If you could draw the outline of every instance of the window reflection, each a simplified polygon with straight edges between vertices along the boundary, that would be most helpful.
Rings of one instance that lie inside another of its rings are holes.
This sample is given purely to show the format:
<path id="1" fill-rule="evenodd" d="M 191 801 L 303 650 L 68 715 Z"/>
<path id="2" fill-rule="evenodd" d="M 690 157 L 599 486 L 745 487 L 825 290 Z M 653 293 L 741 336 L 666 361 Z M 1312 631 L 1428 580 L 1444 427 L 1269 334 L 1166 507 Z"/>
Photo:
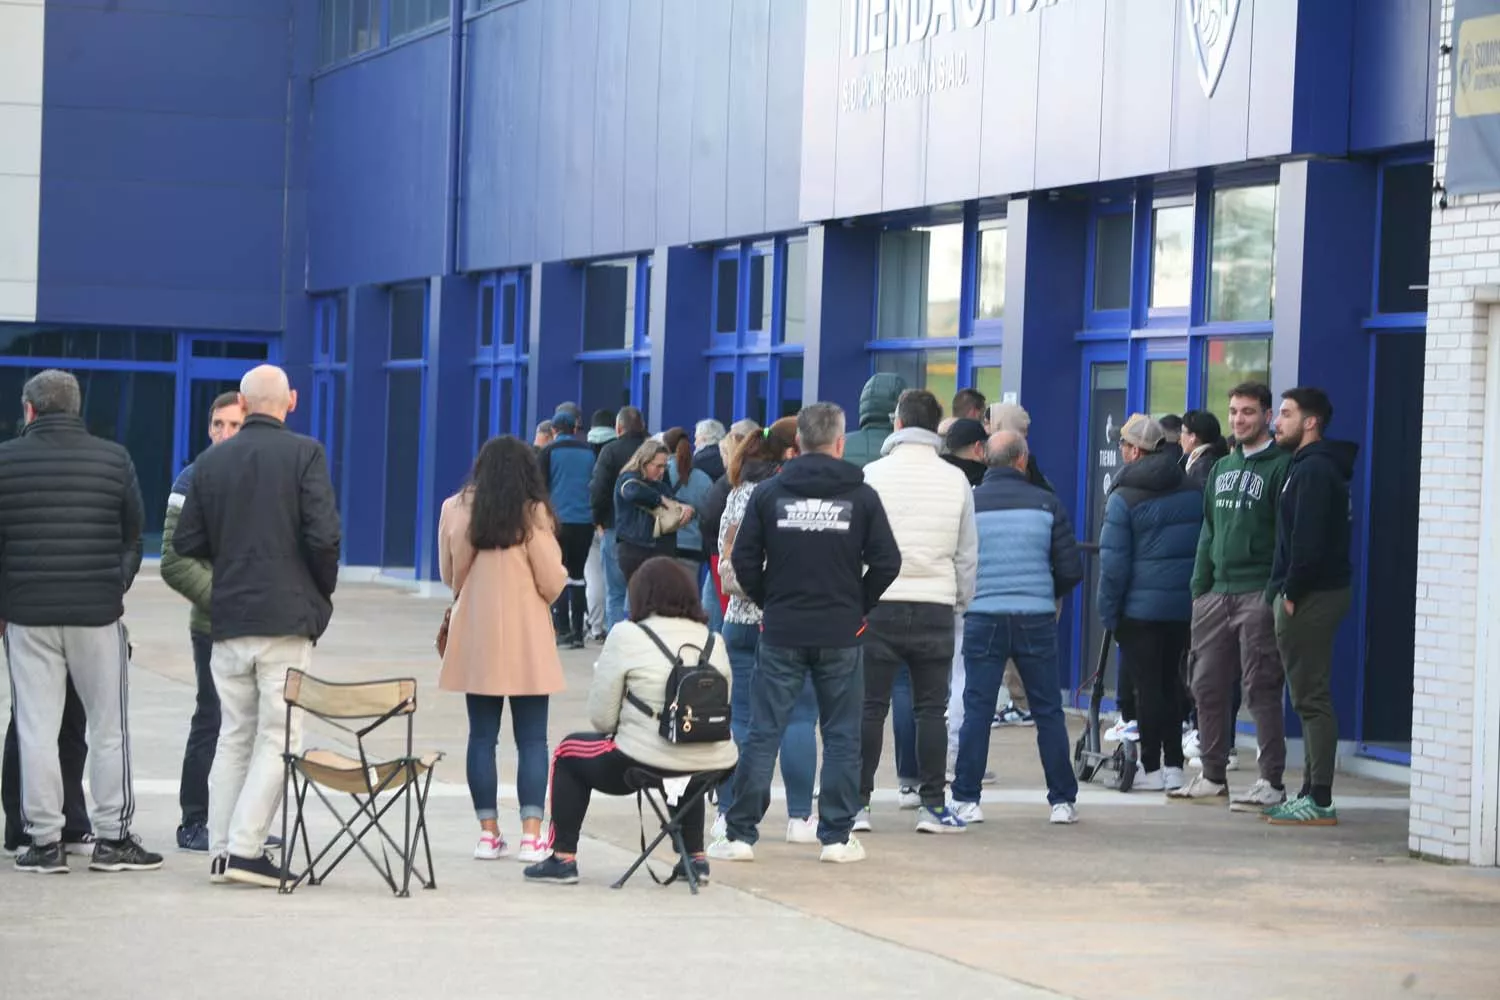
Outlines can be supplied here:
<path id="1" fill-rule="evenodd" d="M 1153 213 L 1153 246 L 1150 308 L 1188 308 L 1191 300 L 1194 208 L 1190 205 L 1156 209 Z"/>
<path id="2" fill-rule="evenodd" d="M 945 226 L 888 232 L 882 235 L 880 261 L 878 339 L 957 338 L 963 266 L 963 228 L 960 223 Z"/>
<path id="3" fill-rule="evenodd" d="M 1094 310 L 1127 310 L 1130 306 L 1133 227 L 1133 215 L 1129 212 L 1113 212 L 1099 216 L 1095 233 Z"/>
<path id="4" fill-rule="evenodd" d="M 1168 414 L 1181 415 L 1186 407 L 1187 393 L 1187 362 L 1183 360 L 1161 360 L 1147 362 L 1147 409 L 1153 418 L 1159 418 Z"/>
<path id="5" fill-rule="evenodd" d="M 637 260 L 629 259 L 602 262 L 589 265 L 585 273 L 583 338 L 582 349 L 586 351 L 631 349 L 634 343 Z"/>
<path id="6" fill-rule="evenodd" d="M 1273 316 L 1277 186 L 1223 189 L 1214 194 L 1210 279 L 1209 319 L 1213 321 L 1238 322 L 1269 321 Z"/>
<path id="7" fill-rule="evenodd" d="M 1205 345 L 1204 368 L 1204 407 L 1227 423 L 1228 395 L 1234 387 L 1244 382 L 1270 383 L 1271 355 L 1271 340 L 1267 338 L 1210 338 Z"/>
<path id="8" fill-rule="evenodd" d="M 877 372 L 886 372 L 901 375 L 909 388 L 923 388 L 932 392 L 946 409 L 957 390 L 957 350 L 938 350 L 934 351 L 883 351 L 875 353 L 875 368 Z"/>
<path id="9" fill-rule="evenodd" d="M 785 247 L 785 289 L 783 306 L 784 312 L 782 342 L 788 344 L 800 344 L 804 342 L 806 319 L 806 295 L 807 245 L 804 239 L 787 240 Z"/>
<path id="10" fill-rule="evenodd" d="M 1005 306 L 1005 288 L 1008 242 L 1008 230 L 1002 224 L 980 230 L 979 237 L 976 312 L 976 320 L 1003 319 Z"/>

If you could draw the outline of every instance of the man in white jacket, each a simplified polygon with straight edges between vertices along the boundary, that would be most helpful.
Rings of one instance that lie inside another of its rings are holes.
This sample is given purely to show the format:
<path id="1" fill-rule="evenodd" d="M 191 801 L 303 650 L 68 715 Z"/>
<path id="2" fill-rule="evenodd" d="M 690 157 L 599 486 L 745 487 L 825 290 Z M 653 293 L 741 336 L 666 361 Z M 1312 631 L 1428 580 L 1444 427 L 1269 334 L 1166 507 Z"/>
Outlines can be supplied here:
<path id="1" fill-rule="evenodd" d="M 902 394 L 896 408 L 895 430 L 882 445 L 882 458 L 865 467 L 866 482 L 877 491 L 887 512 L 902 558 L 901 573 L 869 616 L 864 658 L 866 691 L 862 739 L 861 793 L 866 807 L 854 829 L 869 829 L 868 809 L 882 748 L 884 724 L 890 705 L 893 678 L 904 664 L 910 672 L 917 725 L 917 762 L 921 780 L 917 831 L 931 833 L 959 833 L 966 825 L 946 806 L 945 772 L 947 737 L 945 718 L 955 640 L 954 615 L 963 612 L 973 597 L 977 562 L 977 537 L 971 488 L 964 474 L 939 456 L 942 440 L 936 432 L 942 418 L 941 403 L 927 390 L 908 390 Z"/>

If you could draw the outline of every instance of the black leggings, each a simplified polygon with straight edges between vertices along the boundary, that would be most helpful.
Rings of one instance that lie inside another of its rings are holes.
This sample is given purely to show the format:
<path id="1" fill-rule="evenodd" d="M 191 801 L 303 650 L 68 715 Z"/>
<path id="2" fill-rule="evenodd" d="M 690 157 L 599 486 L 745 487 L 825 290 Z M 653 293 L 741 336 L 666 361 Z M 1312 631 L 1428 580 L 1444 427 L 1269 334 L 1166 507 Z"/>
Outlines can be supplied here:
<path id="1" fill-rule="evenodd" d="M 1137 696 L 1140 760 L 1145 770 L 1150 773 L 1163 765 L 1182 768 L 1184 762 L 1181 739 L 1182 703 L 1180 691 L 1180 663 L 1189 638 L 1189 623 L 1123 619 L 1116 630 L 1121 656 L 1122 674 L 1126 674 Z"/>
<path id="2" fill-rule="evenodd" d="M 581 640 L 586 630 L 587 608 L 587 595 L 584 579 L 586 566 L 594 534 L 593 526 L 586 524 L 562 524 L 557 532 L 563 560 L 569 579 L 568 584 L 553 606 L 554 627 L 558 634 Z"/>
<path id="3" fill-rule="evenodd" d="M 625 783 L 626 772 L 631 768 L 645 766 L 617 749 L 612 738 L 596 732 L 574 733 L 561 741 L 554 755 L 551 795 L 554 851 L 564 854 L 576 854 L 580 834 L 592 793 L 596 791 L 613 796 L 630 795 L 634 790 Z M 704 842 L 704 799 L 700 796 L 690 804 L 683 816 L 682 827 L 683 838 L 690 854 L 702 853 Z"/>

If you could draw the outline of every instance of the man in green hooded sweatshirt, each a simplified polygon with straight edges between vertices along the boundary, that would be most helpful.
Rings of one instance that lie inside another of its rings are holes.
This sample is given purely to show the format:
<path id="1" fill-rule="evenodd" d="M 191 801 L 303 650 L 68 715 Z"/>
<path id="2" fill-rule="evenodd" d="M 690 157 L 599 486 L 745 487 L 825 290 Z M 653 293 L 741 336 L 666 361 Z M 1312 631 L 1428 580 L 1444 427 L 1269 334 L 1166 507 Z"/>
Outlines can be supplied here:
<path id="1" fill-rule="evenodd" d="M 901 395 L 909 386 L 900 375 L 889 373 L 877 373 L 867 381 L 861 393 L 859 405 L 859 430 L 846 436 L 844 460 L 862 468 L 881 457 L 882 447 L 886 439 L 893 431 L 892 419 Z"/>
<path id="2" fill-rule="evenodd" d="M 1195 662 L 1192 690 L 1197 705 L 1203 769 L 1190 783 L 1167 794 L 1171 801 L 1217 804 L 1229 798 L 1226 773 L 1228 717 L 1236 674 L 1242 674 L 1246 702 L 1255 720 L 1260 751 L 1258 781 L 1229 803 L 1231 810 L 1257 813 L 1286 801 L 1283 779 L 1286 755 L 1283 712 L 1285 676 L 1277 646 L 1273 615 L 1265 599 L 1276 548 L 1279 499 L 1291 468 L 1290 454 L 1275 446 L 1269 427 L 1273 397 L 1265 384 L 1245 383 L 1231 389 L 1229 418 L 1238 446 L 1214 466 L 1204 489 L 1204 523 L 1199 540 L 1191 586 L 1193 600 L 1192 647 Z"/>

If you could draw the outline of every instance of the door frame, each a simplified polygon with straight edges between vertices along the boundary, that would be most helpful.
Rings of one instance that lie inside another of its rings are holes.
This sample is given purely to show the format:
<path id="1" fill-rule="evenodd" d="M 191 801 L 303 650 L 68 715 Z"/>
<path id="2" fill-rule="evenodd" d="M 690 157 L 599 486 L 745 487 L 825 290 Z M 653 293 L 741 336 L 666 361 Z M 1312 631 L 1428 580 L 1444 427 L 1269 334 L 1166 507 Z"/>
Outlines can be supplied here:
<path id="1" fill-rule="evenodd" d="M 1101 364 L 1120 364 L 1126 366 L 1127 384 L 1127 409 L 1130 397 L 1130 344 L 1127 339 L 1084 344 L 1081 351 L 1078 431 L 1074 530 L 1081 542 L 1097 541 L 1087 537 L 1090 484 L 1088 475 L 1090 442 L 1090 429 L 1092 425 L 1091 400 L 1092 368 Z M 1084 649 L 1085 615 L 1089 602 L 1086 594 L 1081 591 L 1073 602 L 1071 629 L 1073 640 L 1074 662 L 1070 677 L 1070 687 L 1075 693 L 1092 670 L 1092 659 L 1096 652 Z M 1096 559 L 1098 555 L 1086 555 L 1084 587 L 1089 583 L 1088 560 Z"/>
<path id="2" fill-rule="evenodd" d="M 281 344 L 278 335 L 212 334 L 208 333 L 180 332 L 178 336 L 175 405 L 176 412 L 173 430 L 173 468 L 178 473 L 188 464 L 193 422 L 207 415 L 191 413 L 192 381 L 209 380 L 238 382 L 251 368 L 261 364 L 281 364 Z M 200 342 L 230 342 L 266 345 L 266 358 L 260 359 L 194 357 L 193 346 Z"/>

